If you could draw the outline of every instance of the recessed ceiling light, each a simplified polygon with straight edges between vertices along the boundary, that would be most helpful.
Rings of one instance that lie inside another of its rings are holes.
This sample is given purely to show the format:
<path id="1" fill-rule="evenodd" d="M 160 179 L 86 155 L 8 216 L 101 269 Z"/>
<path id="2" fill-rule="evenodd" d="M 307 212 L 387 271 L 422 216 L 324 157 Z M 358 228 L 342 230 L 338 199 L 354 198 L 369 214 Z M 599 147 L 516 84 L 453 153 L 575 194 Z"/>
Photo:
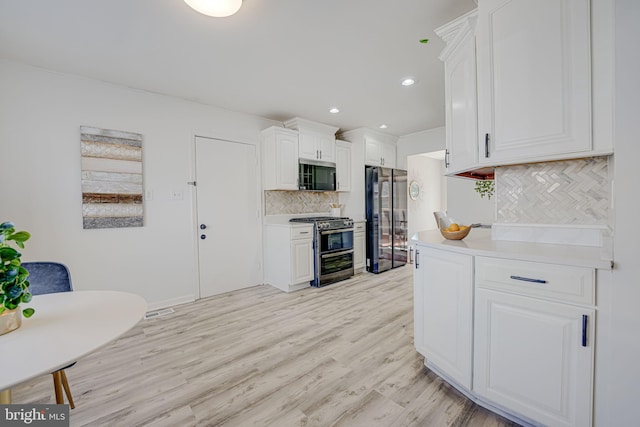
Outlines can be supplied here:
<path id="1" fill-rule="evenodd" d="M 416 82 L 416 80 L 414 78 L 410 77 L 405 77 L 401 82 L 402 85 L 405 86 L 410 86 L 415 84 Z"/>
<path id="2" fill-rule="evenodd" d="M 336 114 L 340 112 L 339 108 L 333 107 L 329 109 L 329 112 L 333 114 Z"/>
<path id="3" fill-rule="evenodd" d="M 378 127 L 381 129 L 386 129 L 389 127 L 385 124 L 382 124 Z"/>

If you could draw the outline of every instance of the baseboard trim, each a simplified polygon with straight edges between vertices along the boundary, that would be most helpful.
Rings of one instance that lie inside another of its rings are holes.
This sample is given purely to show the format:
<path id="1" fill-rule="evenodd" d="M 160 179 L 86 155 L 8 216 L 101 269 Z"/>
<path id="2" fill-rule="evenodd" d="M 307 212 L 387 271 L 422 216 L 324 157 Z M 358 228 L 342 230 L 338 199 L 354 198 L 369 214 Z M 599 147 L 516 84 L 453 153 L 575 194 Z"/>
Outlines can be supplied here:
<path id="1" fill-rule="evenodd" d="M 160 309 L 193 302 L 196 300 L 195 295 L 191 294 L 189 295 L 185 295 L 178 297 L 170 299 L 148 303 L 147 311 L 152 311 Z"/>

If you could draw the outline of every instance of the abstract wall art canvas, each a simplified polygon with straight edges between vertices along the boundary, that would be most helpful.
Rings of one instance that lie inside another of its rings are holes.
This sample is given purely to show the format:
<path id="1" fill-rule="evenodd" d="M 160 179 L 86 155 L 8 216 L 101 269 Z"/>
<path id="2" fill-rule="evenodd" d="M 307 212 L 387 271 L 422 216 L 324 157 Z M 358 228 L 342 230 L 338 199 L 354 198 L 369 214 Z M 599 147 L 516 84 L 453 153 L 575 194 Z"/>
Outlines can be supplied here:
<path id="1" fill-rule="evenodd" d="M 83 229 L 131 227 L 142 227 L 144 223 L 142 156 L 142 135 L 134 133 L 81 126 L 80 131 L 81 135 L 82 195 Z"/>

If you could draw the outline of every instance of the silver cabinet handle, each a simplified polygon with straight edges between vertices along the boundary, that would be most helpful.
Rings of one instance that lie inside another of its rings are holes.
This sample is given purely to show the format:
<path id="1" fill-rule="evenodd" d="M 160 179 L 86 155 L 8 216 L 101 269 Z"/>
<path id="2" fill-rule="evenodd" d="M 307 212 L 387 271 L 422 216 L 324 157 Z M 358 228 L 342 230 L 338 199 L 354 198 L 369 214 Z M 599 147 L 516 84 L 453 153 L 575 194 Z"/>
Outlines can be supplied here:
<path id="1" fill-rule="evenodd" d="M 548 282 L 546 280 L 529 278 L 520 276 L 515 276 L 513 275 L 509 277 L 514 280 L 524 281 L 534 283 L 538 283 L 543 284 Z"/>
<path id="2" fill-rule="evenodd" d="M 415 254 L 415 268 L 418 269 L 419 267 L 419 251 L 416 247 Z"/>
<path id="3" fill-rule="evenodd" d="M 445 152 L 445 168 L 449 168 L 450 163 L 449 160 L 450 153 L 448 149 L 446 149 Z"/>
<path id="4" fill-rule="evenodd" d="M 412 258 L 413 252 L 413 247 L 410 247 L 409 250 L 409 264 L 413 264 L 413 256 Z"/>

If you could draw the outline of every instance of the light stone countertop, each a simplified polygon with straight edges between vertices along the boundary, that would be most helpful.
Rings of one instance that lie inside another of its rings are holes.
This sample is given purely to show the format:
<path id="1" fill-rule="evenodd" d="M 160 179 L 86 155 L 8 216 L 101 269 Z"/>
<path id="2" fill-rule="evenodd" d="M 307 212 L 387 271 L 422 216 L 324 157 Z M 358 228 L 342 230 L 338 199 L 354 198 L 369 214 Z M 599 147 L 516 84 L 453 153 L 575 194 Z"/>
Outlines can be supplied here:
<path id="1" fill-rule="evenodd" d="M 596 247 L 538 243 L 492 240 L 490 229 L 473 228 L 463 240 L 446 240 L 438 230 L 420 231 L 412 237 L 411 241 L 433 248 L 472 255 L 476 255 L 517 260 L 538 262 L 610 270 L 613 266 L 613 260 L 607 257 L 602 248 Z"/>

